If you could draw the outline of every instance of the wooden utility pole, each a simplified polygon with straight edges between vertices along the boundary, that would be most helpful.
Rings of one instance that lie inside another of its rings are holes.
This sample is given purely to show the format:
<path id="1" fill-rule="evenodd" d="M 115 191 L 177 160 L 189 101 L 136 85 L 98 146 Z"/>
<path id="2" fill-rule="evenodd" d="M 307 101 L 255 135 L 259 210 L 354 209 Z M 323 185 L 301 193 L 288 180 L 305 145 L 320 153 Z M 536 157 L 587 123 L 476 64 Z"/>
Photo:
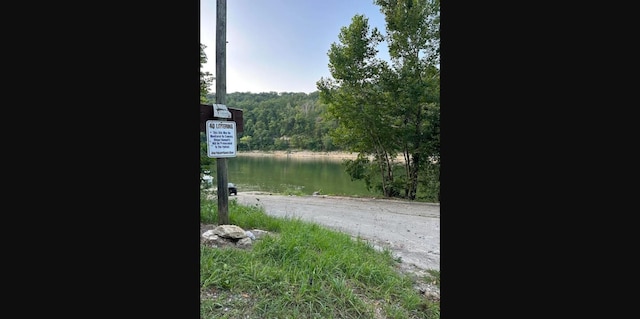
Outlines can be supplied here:
<path id="1" fill-rule="evenodd" d="M 216 11 L 216 104 L 226 104 L 226 6 L 226 0 L 217 0 Z M 217 158 L 217 187 L 218 209 L 218 224 L 223 225 L 230 224 L 228 209 L 228 193 L 227 158 Z"/>

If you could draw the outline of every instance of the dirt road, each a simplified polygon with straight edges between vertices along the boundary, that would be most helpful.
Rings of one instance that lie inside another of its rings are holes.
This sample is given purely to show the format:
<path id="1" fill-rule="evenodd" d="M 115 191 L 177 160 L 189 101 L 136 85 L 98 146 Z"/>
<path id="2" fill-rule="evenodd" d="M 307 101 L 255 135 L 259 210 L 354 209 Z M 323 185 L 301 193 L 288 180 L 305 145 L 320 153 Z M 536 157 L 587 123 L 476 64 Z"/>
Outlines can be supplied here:
<path id="1" fill-rule="evenodd" d="M 257 192 L 244 192 L 240 191 L 237 196 L 230 196 L 229 200 L 237 199 L 239 204 L 248 205 L 259 205 L 265 208 L 266 213 L 273 216 L 288 217 L 298 217 L 303 220 L 317 223 L 339 231 L 360 237 L 372 243 L 376 248 L 388 248 L 393 252 L 395 257 L 399 257 L 405 267 L 416 267 L 422 270 L 432 269 L 440 270 L 440 204 L 435 204 L 394 200 L 363 198 L 351 198 L 319 195 L 315 196 L 293 196 L 273 195 Z"/>

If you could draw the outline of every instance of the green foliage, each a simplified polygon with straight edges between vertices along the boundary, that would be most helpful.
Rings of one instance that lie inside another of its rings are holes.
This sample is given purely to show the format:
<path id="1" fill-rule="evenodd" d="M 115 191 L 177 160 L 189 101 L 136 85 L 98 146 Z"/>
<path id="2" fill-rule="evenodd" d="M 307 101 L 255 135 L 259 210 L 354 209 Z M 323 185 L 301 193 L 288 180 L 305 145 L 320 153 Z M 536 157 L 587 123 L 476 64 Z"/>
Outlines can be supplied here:
<path id="1" fill-rule="evenodd" d="M 233 198 L 228 201 L 228 208 L 230 223 L 247 229 L 259 227 L 264 230 L 273 231 L 279 231 L 282 226 L 282 221 L 274 217 L 268 215 L 264 212 L 264 208 L 258 205 L 252 206 L 247 206 L 238 204 L 237 199 Z M 201 195 L 200 210 L 200 219 L 202 223 L 209 224 L 217 224 L 218 218 L 218 211 L 217 200 L 215 197 L 211 199 Z"/>
<path id="2" fill-rule="evenodd" d="M 329 133 L 335 126 L 335 120 L 325 120 L 326 106 L 320 103 L 318 93 L 289 93 L 285 92 L 279 93 L 272 92 L 264 93 L 249 93 L 235 92 L 226 95 L 227 106 L 243 109 L 244 131 L 238 134 L 238 151 L 259 150 L 264 151 L 301 149 L 315 151 L 330 151 L 339 150 L 329 138 Z M 209 95 L 208 99 L 213 99 L 215 95 Z"/>
<path id="3" fill-rule="evenodd" d="M 418 186 L 439 187 L 439 183 L 419 183 L 424 177 L 433 178 L 439 174 L 425 174 L 428 170 L 423 168 L 429 158 L 439 158 L 439 0 L 375 0 L 385 17 L 387 34 L 383 36 L 376 28 L 370 29 L 367 18 L 362 15 L 355 15 L 350 25 L 342 28 L 338 37 L 340 43 L 332 43 L 328 53 L 331 78 L 321 78 L 317 83 L 321 101 L 327 105 L 327 115 L 337 122 L 338 127 L 330 133 L 337 145 L 353 152 L 372 157 L 370 173 L 379 177 L 370 176 L 362 167 L 363 162 L 347 163 L 347 170 L 353 178 L 368 180 L 368 185 L 375 179 L 380 181 L 374 186 L 387 196 L 415 199 L 418 192 Z M 378 44 L 384 40 L 388 43 L 391 65 L 376 58 Z M 397 154 L 404 155 L 404 168 L 399 170 L 395 159 Z M 439 189 L 429 189 L 429 193 L 439 193 Z"/>
<path id="4" fill-rule="evenodd" d="M 200 103 L 209 103 L 209 99 L 208 101 L 207 96 L 209 89 L 213 81 L 212 73 L 202 71 L 203 64 L 206 64 L 208 60 L 206 54 L 204 50 L 207 47 L 201 43 L 200 46 Z"/>
<path id="5" fill-rule="evenodd" d="M 422 173 L 419 182 L 422 186 L 417 193 L 417 199 L 422 201 L 433 202 L 440 202 L 440 165 L 437 163 L 433 163 L 429 161 L 429 162 L 421 167 Z"/>
<path id="6" fill-rule="evenodd" d="M 353 160 L 347 159 L 348 160 L 343 160 L 343 164 L 346 168 L 346 172 L 348 173 L 352 180 L 358 180 L 366 178 L 367 176 L 366 172 L 368 164 L 370 163 L 369 159 L 361 155 L 359 155 L 357 159 Z"/>
<path id="7" fill-rule="evenodd" d="M 204 132 L 200 132 L 200 165 L 203 166 L 207 166 L 212 164 L 215 163 L 215 159 L 213 158 L 208 157 L 207 150 L 207 144 L 206 135 Z"/>

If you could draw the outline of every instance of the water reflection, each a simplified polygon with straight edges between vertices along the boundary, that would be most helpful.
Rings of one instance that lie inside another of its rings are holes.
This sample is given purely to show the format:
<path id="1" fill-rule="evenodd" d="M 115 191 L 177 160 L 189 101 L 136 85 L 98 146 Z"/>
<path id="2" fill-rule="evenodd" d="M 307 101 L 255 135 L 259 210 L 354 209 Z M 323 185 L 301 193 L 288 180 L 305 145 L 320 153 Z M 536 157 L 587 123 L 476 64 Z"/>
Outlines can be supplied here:
<path id="1" fill-rule="evenodd" d="M 363 181 L 351 181 L 349 176 L 344 170 L 341 159 L 322 157 L 265 156 L 244 156 L 240 154 L 236 157 L 227 159 L 228 175 L 228 181 L 236 184 L 240 193 L 244 191 L 256 191 L 280 193 L 293 192 L 308 195 L 318 192 L 322 194 L 352 196 L 375 196 L 367 190 Z M 212 171 L 212 175 L 215 177 L 216 163 L 205 168 Z"/>

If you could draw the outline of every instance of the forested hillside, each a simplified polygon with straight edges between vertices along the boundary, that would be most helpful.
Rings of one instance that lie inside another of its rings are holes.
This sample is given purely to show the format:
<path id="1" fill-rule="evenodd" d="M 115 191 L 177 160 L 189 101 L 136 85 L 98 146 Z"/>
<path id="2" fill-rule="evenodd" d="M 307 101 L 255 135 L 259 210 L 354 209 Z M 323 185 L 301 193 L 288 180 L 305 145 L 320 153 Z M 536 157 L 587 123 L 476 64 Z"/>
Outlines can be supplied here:
<path id="1" fill-rule="evenodd" d="M 315 151 L 335 151 L 340 149 L 332 143 L 329 132 L 337 127 L 336 122 L 325 118 L 327 106 L 320 103 L 318 92 L 308 94 L 304 93 L 269 92 L 261 93 L 244 93 L 236 92 L 226 94 L 226 106 L 243 110 L 243 132 L 238 134 L 238 151 L 259 150 L 264 151 L 277 150 L 301 149 Z M 207 94 L 208 103 L 215 103 L 215 94 Z"/>

